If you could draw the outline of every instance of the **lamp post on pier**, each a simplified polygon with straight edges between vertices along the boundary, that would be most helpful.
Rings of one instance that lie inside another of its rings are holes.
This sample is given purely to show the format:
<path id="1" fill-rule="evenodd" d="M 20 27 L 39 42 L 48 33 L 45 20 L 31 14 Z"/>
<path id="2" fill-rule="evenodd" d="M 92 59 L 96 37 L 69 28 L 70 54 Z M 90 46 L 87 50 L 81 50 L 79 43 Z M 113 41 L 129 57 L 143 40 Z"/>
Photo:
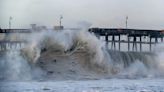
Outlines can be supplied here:
<path id="1" fill-rule="evenodd" d="M 62 21 L 63 17 L 64 16 L 60 15 L 60 22 L 59 20 L 60 24 L 59 22 L 60 26 L 59 24 L 60 28 L 62 25 Z"/>
<path id="2" fill-rule="evenodd" d="M 9 29 L 11 29 L 11 23 L 12 17 L 10 15 L 9 20 Z"/>
<path id="3" fill-rule="evenodd" d="M 128 16 L 126 16 L 126 30 L 128 27 Z"/>

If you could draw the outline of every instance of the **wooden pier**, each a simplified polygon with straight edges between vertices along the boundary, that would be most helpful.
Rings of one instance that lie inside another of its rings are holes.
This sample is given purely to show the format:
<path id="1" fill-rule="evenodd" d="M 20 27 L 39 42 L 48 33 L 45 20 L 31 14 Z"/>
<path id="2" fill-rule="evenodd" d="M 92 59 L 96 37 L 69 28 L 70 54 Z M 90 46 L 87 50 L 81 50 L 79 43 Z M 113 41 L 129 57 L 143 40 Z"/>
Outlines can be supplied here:
<path id="1" fill-rule="evenodd" d="M 142 51 L 142 45 L 145 44 L 149 44 L 149 49 L 151 52 L 152 48 L 152 44 L 156 44 L 162 42 L 163 42 L 164 32 L 164 30 L 150 30 L 134 29 L 126 29 L 110 28 L 90 28 L 89 31 L 93 33 L 95 33 L 95 34 L 98 38 L 105 37 L 106 45 L 108 46 L 109 41 L 111 44 L 111 49 L 116 50 L 116 43 L 118 43 L 118 49 L 120 52 L 121 48 L 121 43 L 125 43 L 128 44 L 128 51 L 130 51 L 130 44 L 132 44 L 132 49 L 133 51 L 137 51 L 138 49 L 137 43 L 138 45 L 139 43 L 140 49 L 139 51 Z M 142 41 L 142 37 L 150 39 L 148 40 L 150 41 Z M 122 36 L 126 36 L 127 39 L 126 40 L 122 40 L 121 38 Z M 152 39 L 156 40 L 153 43 Z M 111 37 L 111 40 L 109 40 L 109 37 Z M 118 38 L 116 41 L 116 37 Z M 139 40 L 139 41 L 137 40 L 138 38 Z M 161 39 L 160 41 L 158 40 Z M 130 40 L 131 39 L 133 40 Z"/>
<path id="2" fill-rule="evenodd" d="M 158 43 L 163 42 L 164 32 L 164 30 L 150 30 L 136 29 L 132 29 L 114 28 L 91 28 L 90 27 L 89 32 L 93 33 L 99 38 L 104 37 L 106 42 L 106 45 L 110 48 L 109 43 L 111 43 L 111 48 L 108 49 L 111 49 L 116 50 L 116 44 L 118 44 L 118 50 L 121 51 L 121 45 L 122 43 L 127 44 L 128 51 L 130 51 L 131 45 L 129 44 L 132 44 L 132 51 L 138 51 L 138 45 L 140 46 L 139 51 L 143 51 L 143 44 L 145 44 L 149 45 L 149 50 L 152 51 L 152 45 L 154 45 Z M 6 50 L 7 48 L 12 49 L 13 47 L 20 46 L 20 47 L 26 42 L 22 41 L 16 41 L 0 40 L 0 50 Z M 10 34 L 17 33 L 31 33 L 33 32 L 29 29 L 0 29 L 0 34 L 5 34 L 5 36 L 12 35 Z M 143 38 L 147 38 L 150 40 L 146 41 L 143 41 L 142 37 Z M 128 39 L 124 40 L 122 39 L 123 37 L 121 36 L 124 36 Z M 37 31 L 35 32 L 40 32 L 38 31 Z M 110 37 L 111 39 L 108 38 Z"/>
<path id="3" fill-rule="evenodd" d="M 27 42 L 23 41 L 13 40 L 12 41 L 7 39 L 4 39 L 7 38 L 11 35 L 15 33 L 17 33 L 19 34 L 17 35 L 21 35 L 18 33 L 24 33 L 27 34 L 25 33 L 30 33 L 32 32 L 28 29 L 0 29 L 0 36 L 4 35 L 4 37 L 3 39 L 0 40 L 0 51 L 15 50 L 19 49 L 17 48 L 22 48 L 22 46 Z"/>

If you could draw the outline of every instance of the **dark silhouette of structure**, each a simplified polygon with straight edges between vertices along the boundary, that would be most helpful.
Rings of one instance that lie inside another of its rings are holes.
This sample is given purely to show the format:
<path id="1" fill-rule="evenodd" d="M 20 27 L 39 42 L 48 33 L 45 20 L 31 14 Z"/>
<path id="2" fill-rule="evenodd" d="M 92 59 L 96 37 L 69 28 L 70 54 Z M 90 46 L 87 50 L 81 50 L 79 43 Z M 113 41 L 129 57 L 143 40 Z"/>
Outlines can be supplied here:
<path id="1" fill-rule="evenodd" d="M 134 44 L 133 45 L 132 49 L 133 51 L 137 51 L 138 47 L 137 46 L 138 43 L 140 46 L 140 51 L 142 51 L 142 44 L 149 44 L 150 50 L 151 52 L 152 48 L 152 44 L 156 44 L 160 41 L 158 41 L 159 37 L 161 40 L 161 42 L 163 42 L 164 32 L 163 30 L 152 30 L 136 29 L 126 29 L 110 28 L 90 28 L 89 31 L 93 33 L 100 38 L 101 36 L 105 36 L 105 40 L 108 47 L 108 43 L 111 42 L 111 49 L 117 50 L 116 49 L 116 45 L 114 44 L 118 43 L 118 47 L 120 51 L 120 44 L 123 43 L 127 43 L 128 45 L 128 51 L 130 51 L 130 43 Z M 121 40 L 121 36 L 123 36 L 123 35 L 127 37 L 127 41 Z M 149 38 L 149 41 L 142 41 L 142 37 L 146 37 Z M 110 37 L 111 35 L 112 39 L 113 40 L 109 40 L 108 37 Z M 152 39 L 155 39 L 155 42 L 152 42 Z M 133 41 L 130 40 L 130 38 L 133 38 Z M 118 37 L 118 40 L 117 40 L 114 38 Z M 139 38 L 139 41 L 137 41 L 137 38 Z"/>
<path id="2" fill-rule="evenodd" d="M 98 38 L 103 37 L 101 36 L 105 37 L 106 45 L 108 46 L 109 41 L 111 44 L 111 49 L 116 50 L 116 43 L 118 43 L 118 48 L 120 52 L 121 50 L 121 43 L 125 43 L 128 44 L 128 51 L 130 51 L 130 44 L 133 44 L 132 49 L 133 51 L 137 51 L 138 49 L 137 45 L 138 43 L 140 47 L 140 51 L 142 51 L 142 44 L 149 44 L 149 48 L 151 52 L 152 48 L 152 44 L 156 44 L 160 42 L 163 42 L 164 32 L 164 30 L 152 30 L 136 29 L 126 29 L 110 28 L 90 28 L 88 31 L 95 34 Z M 35 30 L 25 29 L 0 29 L 0 34 L 4 34 L 21 33 L 30 33 Z M 5 51 L 5 47 L 8 45 L 10 46 L 8 47 L 13 47 L 13 45 L 17 46 L 19 43 L 20 47 L 22 43 L 27 43 L 24 41 L 11 41 L 1 40 L 0 43 L 0 47 L 4 49 Z M 149 41 L 142 41 L 142 37 L 150 38 L 149 39 Z M 121 40 L 121 38 L 123 35 L 127 37 L 127 40 Z M 110 41 L 109 38 L 111 35 L 112 39 Z M 129 40 L 132 38 L 133 38 L 133 40 Z M 118 40 L 115 38 L 118 37 Z M 139 38 L 139 41 L 136 39 Z M 154 39 L 154 41 L 151 40 Z M 161 39 L 161 41 L 158 40 Z M 35 31 L 38 32 L 40 31 Z"/>

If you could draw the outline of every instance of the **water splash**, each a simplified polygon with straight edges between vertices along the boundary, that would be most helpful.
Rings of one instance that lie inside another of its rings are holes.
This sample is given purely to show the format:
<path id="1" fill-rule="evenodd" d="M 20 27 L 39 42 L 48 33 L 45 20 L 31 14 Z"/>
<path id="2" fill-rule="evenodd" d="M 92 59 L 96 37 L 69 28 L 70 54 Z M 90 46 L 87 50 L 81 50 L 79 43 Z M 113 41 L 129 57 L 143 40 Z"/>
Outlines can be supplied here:
<path id="1" fill-rule="evenodd" d="M 1 59 L 1 61 L 0 66 L 1 70 L 5 68 L 6 70 L 0 72 L 1 73 L 1 77 L 6 76 L 11 76 L 8 79 L 30 78 L 28 79 L 35 77 L 32 75 L 42 76 L 42 74 L 36 72 L 42 72 L 42 70 L 31 68 L 32 67 L 30 66 L 35 67 L 39 61 L 40 63 L 40 58 L 44 55 L 49 55 L 53 54 L 54 56 L 58 53 L 60 55 L 65 55 L 69 57 L 75 56 L 76 52 L 81 51 L 85 53 L 86 53 L 85 59 L 83 61 L 81 60 L 83 63 L 83 68 L 88 67 L 88 69 L 103 73 L 109 76 L 119 77 L 122 76 L 125 78 L 151 77 L 158 76 L 162 76 L 163 72 L 163 50 L 159 53 L 148 53 L 126 52 L 120 52 L 114 51 L 114 52 L 107 49 L 104 42 L 99 40 L 95 35 L 85 30 L 67 30 L 55 31 L 49 30 L 45 30 L 39 33 L 33 33 L 28 35 L 28 39 L 22 38 L 28 42 L 24 48 L 19 51 L 15 52 L 17 53 L 11 52 L 7 54 L 6 54 L 5 58 Z M 163 49 L 163 46 L 159 47 Z M 11 71 L 14 70 L 13 74 Z M 71 70 L 73 71 L 71 72 L 75 71 L 77 70 Z M 48 56 L 43 56 L 46 57 L 50 57 Z M 73 61 L 69 61 L 67 62 L 71 62 Z M 34 72 L 30 71 L 35 71 L 35 73 Z"/>

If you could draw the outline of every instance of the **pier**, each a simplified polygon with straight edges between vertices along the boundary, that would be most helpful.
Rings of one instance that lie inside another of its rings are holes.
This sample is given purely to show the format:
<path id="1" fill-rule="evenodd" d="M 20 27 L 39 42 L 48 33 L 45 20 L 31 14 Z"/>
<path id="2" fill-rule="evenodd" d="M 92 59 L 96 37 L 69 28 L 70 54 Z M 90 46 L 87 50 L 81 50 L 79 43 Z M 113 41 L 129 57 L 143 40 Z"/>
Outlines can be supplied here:
<path id="1" fill-rule="evenodd" d="M 122 51 L 121 50 L 121 44 L 127 44 L 128 51 L 138 51 L 142 52 L 143 50 L 143 44 L 145 44 L 149 45 L 149 51 L 152 51 L 152 45 L 157 45 L 155 44 L 161 43 L 163 42 L 164 32 L 164 30 L 152 30 L 136 29 L 132 29 L 114 28 L 90 28 L 88 31 L 95 34 L 100 40 L 102 36 L 103 37 L 105 38 L 106 45 L 109 49 L 114 50 Z M 26 42 L 24 41 L 12 41 L 4 39 L 1 39 L 0 42 L 0 50 L 14 49 L 18 46 L 20 47 Z M 33 32 L 29 29 L 0 29 L 0 37 L 2 33 L 3 34 L 7 37 L 9 36 L 7 35 L 13 35 L 11 34 L 17 33 L 21 35 L 23 33 L 28 34 L 26 33 L 31 33 Z M 143 41 L 143 38 L 147 38 L 148 39 L 147 41 Z M 40 32 L 36 30 L 35 32 Z M 122 39 L 125 38 L 127 39 Z M 109 45 L 110 42 L 110 47 Z M 117 43 L 117 47 L 116 45 Z"/>
<path id="2" fill-rule="evenodd" d="M 19 48 L 23 48 L 21 47 L 27 42 L 23 41 L 13 40 L 9 40 L 8 37 L 14 34 L 16 34 L 20 35 L 22 33 L 26 33 L 24 34 L 29 33 L 30 33 L 32 32 L 28 29 L 0 29 L 0 36 L 4 36 L 2 38 L 0 37 L 1 38 L 0 41 L 0 51 L 13 50 L 15 50 Z"/>
<path id="3" fill-rule="evenodd" d="M 163 42 L 164 32 L 164 30 L 152 30 L 136 29 L 127 29 L 119 28 L 121 29 L 117 28 L 91 28 L 90 27 L 89 32 L 94 33 L 100 40 L 102 36 L 103 37 L 105 38 L 105 41 L 108 48 L 110 46 L 107 44 L 111 43 L 111 48 L 108 49 L 116 50 L 116 42 L 118 45 L 118 50 L 121 51 L 121 43 L 126 43 L 128 47 L 128 51 L 131 51 L 130 49 L 131 47 L 130 43 L 131 45 L 132 43 L 132 51 L 143 51 L 142 48 L 143 50 L 143 44 L 148 44 L 149 46 L 149 51 L 152 51 L 152 45 L 156 45 L 158 43 Z M 146 41 L 143 41 L 142 37 L 143 38 L 147 38 L 150 40 Z M 123 36 L 127 38 L 126 40 L 122 40 L 121 36 Z M 139 50 L 138 49 L 138 43 L 139 45 Z M 108 38 L 111 37 L 111 39 Z M 155 39 L 154 40 L 154 41 L 151 40 Z M 117 37 L 118 39 L 115 38 Z"/>

